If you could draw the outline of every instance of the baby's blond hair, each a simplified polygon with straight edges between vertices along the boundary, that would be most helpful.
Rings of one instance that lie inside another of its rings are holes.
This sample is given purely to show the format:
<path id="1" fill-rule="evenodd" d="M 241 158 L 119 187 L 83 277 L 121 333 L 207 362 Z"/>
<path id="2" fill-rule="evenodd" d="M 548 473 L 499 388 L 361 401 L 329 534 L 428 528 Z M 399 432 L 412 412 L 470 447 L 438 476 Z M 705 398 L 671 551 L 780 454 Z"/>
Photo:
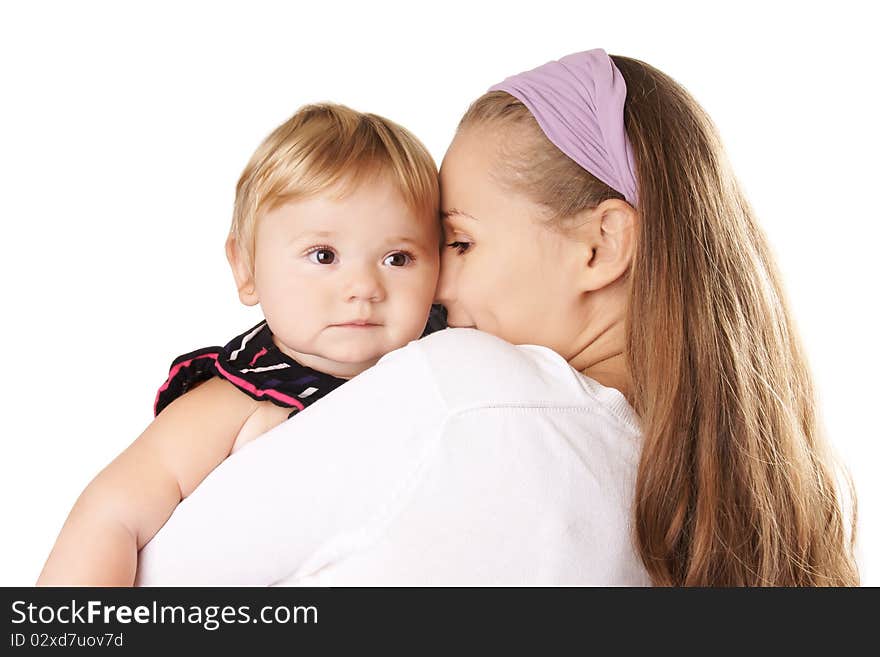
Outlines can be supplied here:
<path id="1" fill-rule="evenodd" d="M 287 202 L 335 188 L 343 195 L 371 175 L 384 174 L 397 188 L 412 211 L 423 221 L 438 221 L 439 190 L 436 164 L 423 144 L 406 129 L 381 116 L 356 111 L 339 104 L 322 103 L 303 106 L 289 119 L 273 131 L 260 145 L 245 168 L 237 184 L 231 233 L 249 270 L 252 274 L 255 235 L 258 216 Z"/>

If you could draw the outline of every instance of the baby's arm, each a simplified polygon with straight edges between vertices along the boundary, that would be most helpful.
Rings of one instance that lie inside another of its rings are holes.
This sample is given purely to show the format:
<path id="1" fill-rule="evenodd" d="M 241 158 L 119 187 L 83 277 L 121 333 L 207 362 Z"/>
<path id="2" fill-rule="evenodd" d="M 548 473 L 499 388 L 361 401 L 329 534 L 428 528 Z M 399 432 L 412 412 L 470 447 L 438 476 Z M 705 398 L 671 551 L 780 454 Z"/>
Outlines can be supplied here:
<path id="1" fill-rule="evenodd" d="M 234 453 L 246 444 L 252 441 L 288 419 L 290 408 L 280 407 L 268 401 L 263 401 L 258 403 L 257 407 L 240 430 L 230 453 Z"/>
<path id="2" fill-rule="evenodd" d="M 166 407 L 133 443 L 97 475 L 78 498 L 63 527 L 36 585 L 65 585 L 132 586 L 136 574 L 138 550 L 150 540 L 165 522 L 182 499 L 188 496 L 211 471 L 228 456 L 240 430 L 259 404 L 222 379 L 214 378 L 191 390 Z"/>

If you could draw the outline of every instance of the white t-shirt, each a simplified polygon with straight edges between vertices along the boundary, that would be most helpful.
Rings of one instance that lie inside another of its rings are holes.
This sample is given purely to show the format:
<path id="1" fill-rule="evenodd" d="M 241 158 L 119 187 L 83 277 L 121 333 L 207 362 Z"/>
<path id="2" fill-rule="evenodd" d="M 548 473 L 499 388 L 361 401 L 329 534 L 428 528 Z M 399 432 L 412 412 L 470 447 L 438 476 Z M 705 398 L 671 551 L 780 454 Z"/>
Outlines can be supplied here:
<path id="1" fill-rule="evenodd" d="M 651 582 L 632 545 L 632 500 L 641 441 L 637 418 L 622 394 L 578 373 L 552 350 L 537 346 L 515 346 L 475 329 L 446 329 L 384 356 L 376 365 L 223 461 L 180 506 L 140 555 L 137 585 L 646 585 Z"/>

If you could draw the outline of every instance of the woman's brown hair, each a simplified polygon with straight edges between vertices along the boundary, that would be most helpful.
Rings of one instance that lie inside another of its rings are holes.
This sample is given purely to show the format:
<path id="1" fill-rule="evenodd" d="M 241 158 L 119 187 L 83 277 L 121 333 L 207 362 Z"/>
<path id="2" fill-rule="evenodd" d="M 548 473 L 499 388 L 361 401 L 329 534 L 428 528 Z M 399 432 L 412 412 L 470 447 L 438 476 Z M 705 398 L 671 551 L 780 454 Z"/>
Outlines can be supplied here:
<path id="1" fill-rule="evenodd" d="M 769 245 L 732 173 L 714 125 L 694 99 L 670 77 L 638 60 L 613 56 L 628 88 L 623 120 L 634 151 L 638 189 L 639 239 L 628 277 L 630 286 L 625 349 L 631 379 L 630 400 L 641 420 L 644 439 L 637 478 L 634 510 L 635 544 L 654 585 L 752 586 L 859 585 L 859 576 L 853 553 L 855 537 L 855 494 L 850 480 L 826 444 L 816 409 L 815 392 L 804 351 L 796 333 Z M 470 106 L 459 127 L 488 124 L 513 128 L 518 139 L 507 141 L 498 173 L 547 208 L 555 225 L 564 230 L 564 219 L 607 199 L 623 197 L 565 156 L 544 135 L 524 105 L 505 92 L 489 92 Z M 845 518 L 842 481 L 851 503 L 851 517 Z"/>

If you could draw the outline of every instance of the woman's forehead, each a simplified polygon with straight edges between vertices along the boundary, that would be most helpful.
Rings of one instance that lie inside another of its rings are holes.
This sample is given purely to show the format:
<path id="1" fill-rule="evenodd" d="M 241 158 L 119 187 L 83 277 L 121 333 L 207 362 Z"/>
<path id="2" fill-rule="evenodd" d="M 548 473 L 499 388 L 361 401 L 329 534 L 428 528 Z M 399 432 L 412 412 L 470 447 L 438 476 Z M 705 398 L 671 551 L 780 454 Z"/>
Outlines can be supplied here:
<path id="1" fill-rule="evenodd" d="M 486 170 L 487 166 L 492 164 L 497 152 L 497 136 L 494 131 L 475 126 L 461 130 L 456 134 L 447 151 L 440 168 L 441 174 L 445 171 L 449 175 L 457 175 L 462 169 L 466 170 L 478 167 Z"/>
<path id="2" fill-rule="evenodd" d="M 474 221 L 477 221 L 477 217 L 474 216 L 457 208 L 441 209 L 441 219 L 445 221 L 451 221 L 457 219 L 462 219 Z"/>
<path id="3" fill-rule="evenodd" d="M 503 191 L 491 174 L 493 164 L 488 146 L 480 138 L 485 135 L 472 130 L 457 135 L 446 154 L 440 169 L 440 200 L 441 216 L 447 221 L 480 219 L 487 214 L 485 207 L 496 206 Z"/>

